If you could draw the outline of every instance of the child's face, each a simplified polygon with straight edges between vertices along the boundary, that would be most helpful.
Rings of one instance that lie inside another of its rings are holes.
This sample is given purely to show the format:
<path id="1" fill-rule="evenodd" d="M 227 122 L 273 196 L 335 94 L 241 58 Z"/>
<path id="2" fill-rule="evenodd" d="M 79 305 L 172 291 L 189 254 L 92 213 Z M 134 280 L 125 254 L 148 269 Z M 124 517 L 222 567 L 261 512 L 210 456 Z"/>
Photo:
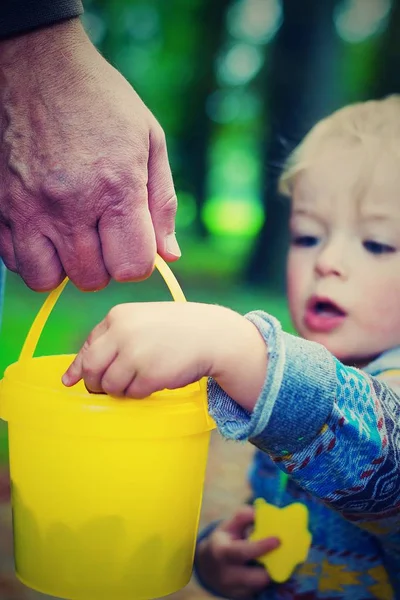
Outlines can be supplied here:
<path id="1" fill-rule="evenodd" d="M 359 184 L 363 156 L 360 150 L 337 149 L 335 153 L 332 148 L 322 151 L 317 163 L 297 176 L 294 184 L 291 223 L 291 244 L 288 261 L 288 293 L 290 310 L 296 329 L 304 338 L 321 343 L 339 359 L 362 366 L 385 350 L 400 344 L 400 161 L 391 156 L 382 156 L 370 177 L 371 184 L 362 189 Z"/>

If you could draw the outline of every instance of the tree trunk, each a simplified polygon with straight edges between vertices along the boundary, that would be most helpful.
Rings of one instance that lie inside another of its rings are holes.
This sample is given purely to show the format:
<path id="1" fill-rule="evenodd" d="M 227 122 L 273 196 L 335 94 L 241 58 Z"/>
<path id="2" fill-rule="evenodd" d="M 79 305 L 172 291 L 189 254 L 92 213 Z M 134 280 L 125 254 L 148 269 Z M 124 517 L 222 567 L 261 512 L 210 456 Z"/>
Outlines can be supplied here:
<path id="1" fill-rule="evenodd" d="M 198 4 L 198 27 L 203 29 L 201 36 L 197 35 L 201 42 L 198 49 L 197 59 L 193 66 L 195 74 L 184 100 L 181 116 L 182 129 L 179 138 L 182 183 L 183 188 L 194 196 L 197 208 L 196 230 L 204 238 L 208 233 L 201 219 L 201 213 L 207 197 L 208 154 L 213 124 L 206 112 L 207 99 L 217 86 L 215 75 L 215 60 L 222 43 L 225 31 L 225 15 L 232 0 L 204 0 Z"/>
<path id="2" fill-rule="evenodd" d="M 384 35 L 383 41 L 381 45 L 381 50 L 378 62 L 377 76 L 372 87 L 372 97 L 379 98 L 384 97 L 390 94 L 400 93 L 400 40 L 399 36 L 400 26 L 400 2 L 396 1 L 393 6 L 388 27 Z"/>
<path id="3" fill-rule="evenodd" d="M 276 188 L 284 163 L 290 153 L 314 124 L 341 104 L 342 96 L 336 75 L 339 64 L 338 50 L 339 42 L 334 26 L 333 13 L 337 0 L 304 0 L 300 1 L 284 0 L 284 21 L 277 35 L 270 58 L 262 74 L 265 88 L 266 107 L 265 122 L 270 121 L 272 127 L 264 129 L 263 152 L 265 160 L 263 199 L 266 219 L 254 246 L 245 277 L 249 284 L 265 284 L 271 289 L 281 292 L 285 289 L 285 268 L 288 240 L 288 221 L 290 205 L 289 200 L 279 197 Z"/>

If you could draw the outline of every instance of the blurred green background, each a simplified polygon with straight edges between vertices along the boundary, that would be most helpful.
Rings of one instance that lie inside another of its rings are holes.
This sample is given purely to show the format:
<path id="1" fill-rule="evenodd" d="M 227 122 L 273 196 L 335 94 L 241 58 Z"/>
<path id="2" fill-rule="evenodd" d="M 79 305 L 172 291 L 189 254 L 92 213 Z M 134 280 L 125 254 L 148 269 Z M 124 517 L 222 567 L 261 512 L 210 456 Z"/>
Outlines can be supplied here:
<path id="1" fill-rule="evenodd" d="M 165 129 L 178 199 L 177 233 L 184 255 L 173 267 L 189 300 L 224 304 L 242 312 L 261 307 L 281 319 L 286 330 L 291 330 L 284 292 L 284 271 L 288 201 L 276 195 L 276 181 L 286 157 L 316 121 L 348 102 L 380 97 L 400 90 L 399 56 L 400 3 L 388 0 L 89 0 L 85 2 L 84 26 L 102 54 L 126 76 Z M 117 302 L 168 299 L 168 294 L 158 274 L 154 274 L 148 281 L 135 284 L 111 284 L 105 291 L 85 295 L 69 285 L 52 315 L 40 343 L 39 353 L 74 352 L 94 324 Z M 44 297 L 27 289 L 15 274 L 8 277 L 0 345 L 0 375 L 8 364 L 16 360 L 27 331 Z M 6 457 L 6 430 L 0 426 L 0 458 Z"/>

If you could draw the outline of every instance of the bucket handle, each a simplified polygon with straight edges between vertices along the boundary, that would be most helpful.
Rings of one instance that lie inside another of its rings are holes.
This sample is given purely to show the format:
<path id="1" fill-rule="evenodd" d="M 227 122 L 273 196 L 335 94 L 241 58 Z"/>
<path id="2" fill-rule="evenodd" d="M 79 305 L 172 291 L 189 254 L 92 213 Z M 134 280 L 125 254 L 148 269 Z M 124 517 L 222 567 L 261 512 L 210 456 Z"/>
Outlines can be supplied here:
<path id="1" fill-rule="evenodd" d="M 35 318 L 24 343 L 19 358 L 20 361 L 26 361 L 32 359 L 44 327 L 57 301 L 69 280 L 67 277 L 63 282 L 54 290 L 49 294 Z M 155 266 L 165 282 L 175 302 L 187 302 L 184 294 L 175 276 L 170 268 L 164 260 L 157 254 L 155 261 Z M 207 388 L 207 378 L 202 378 L 199 382 L 202 391 L 206 396 Z M 207 416 L 210 420 L 211 418 L 206 410 Z"/>
<path id="2" fill-rule="evenodd" d="M 23 345 L 19 358 L 20 361 L 30 360 L 33 356 L 45 325 L 56 303 L 69 280 L 67 277 L 55 290 L 53 290 L 48 296 L 43 304 L 34 320 L 29 332 Z M 155 266 L 164 280 L 173 298 L 177 302 L 186 302 L 185 296 L 174 274 L 164 260 L 158 255 L 156 255 Z"/>

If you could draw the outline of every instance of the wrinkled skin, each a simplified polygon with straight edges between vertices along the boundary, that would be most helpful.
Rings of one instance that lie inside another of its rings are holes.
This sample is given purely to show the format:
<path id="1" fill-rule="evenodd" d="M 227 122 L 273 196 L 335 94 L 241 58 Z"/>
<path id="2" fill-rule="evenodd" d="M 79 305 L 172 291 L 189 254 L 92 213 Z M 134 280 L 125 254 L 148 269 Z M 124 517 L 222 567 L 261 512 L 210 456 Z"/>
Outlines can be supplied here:
<path id="1" fill-rule="evenodd" d="M 176 198 L 169 165 L 164 134 L 156 120 L 129 84 L 96 50 L 86 35 L 78 19 L 72 20 L 0 42 L 0 255 L 9 269 L 18 273 L 30 288 L 40 291 L 50 290 L 57 286 L 66 274 L 82 290 L 93 290 L 105 287 L 111 278 L 121 281 L 143 279 L 152 272 L 156 250 L 169 262 L 181 256 L 174 233 Z"/>

